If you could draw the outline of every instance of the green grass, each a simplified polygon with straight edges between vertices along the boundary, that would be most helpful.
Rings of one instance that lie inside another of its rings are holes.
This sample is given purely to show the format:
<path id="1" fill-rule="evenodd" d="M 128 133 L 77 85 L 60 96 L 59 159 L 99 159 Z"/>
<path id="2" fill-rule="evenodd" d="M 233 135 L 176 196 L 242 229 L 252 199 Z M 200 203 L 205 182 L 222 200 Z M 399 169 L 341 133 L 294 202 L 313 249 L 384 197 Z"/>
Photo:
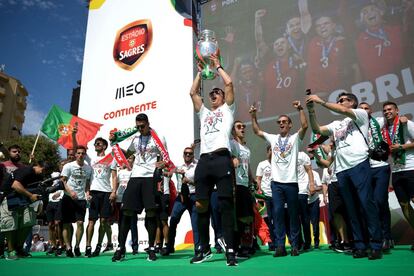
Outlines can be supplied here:
<path id="1" fill-rule="evenodd" d="M 212 276 L 219 275 L 248 275 L 252 276 L 275 275 L 328 275 L 332 276 L 343 275 L 353 276 L 358 275 L 412 275 L 414 270 L 414 252 L 410 251 L 408 246 L 398 246 L 380 260 L 370 261 L 366 258 L 362 259 L 353 259 L 352 256 L 336 253 L 324 247 L 319 250 L 315 250 L 304 253 L 297 257 L 290 257 L 274 258 L 271 253 L 264 248 L 251 259 L 239 261 L 238 267 L 226 267 L 224 254 L 216 254 L 207 262 L 200 264 L 190 264 L 189 261 L 193 254 L 190 250 L 178 251 L 169 257 L 161 257 L 155 262 L 146 262 L 146 254 L 142 253 L 135 256 L 128 254 L 125 261 L 117 263 L 111 263 L 112 253 L 107 253 L 95 258 L 87 258 L 81 257 L 72 259 L 64 257 L 50 257 L 42 253 L 34 253 L 32 258 L 21 259 L 14 261 L 0 260 L 0 269 L 1 275 L 23 275 L 27 276 L 36 275 L 76 276 L 81 275 L 137 275 L 141 276 L 174 275 Z"/>

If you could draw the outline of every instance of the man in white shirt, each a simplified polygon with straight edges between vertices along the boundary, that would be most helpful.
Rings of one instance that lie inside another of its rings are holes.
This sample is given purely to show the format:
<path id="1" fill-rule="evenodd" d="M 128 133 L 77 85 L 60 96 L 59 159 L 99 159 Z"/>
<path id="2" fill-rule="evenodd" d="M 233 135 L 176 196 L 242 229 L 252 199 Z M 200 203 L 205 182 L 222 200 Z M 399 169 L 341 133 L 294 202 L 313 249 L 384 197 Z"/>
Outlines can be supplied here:
<path id="1" fill-rule="evenodd" d="M 382 258 L 382 236 L 378 213 L 373 196 L 373 190 L 371 184 L 372 177 L 368 155 L 368 146 L 363 138 L 368 136 L 369 119 L 366 110 L 356 109 L 358 105 L 358 100 L 355 95 L 351 93 L 343 92 L 337 97 L 337 103 L 332 103 L 326 102 L 315 95 L 311 95 L 307 97 L 307 104 L 311 126 L 314 132 L 326 136 L 333 135 L 336 144 L 335 165 L 335 172 L 337 176 L 340 190 L 342 196 L 347 210 L 352 227 L 355 249 L 353 256 L 355 258 L 362 258 L 367 257 L 366 246 L 360 221 L 361 215 L 366 221 L 369 233 L 371 251 L 368 259 L 373 260 Z M 315 118 L 314 102 L 332 111 L 347 116 L 342 120 L 338 120 L 324 126 L 320 126 Z M 356 190 L 359 202 L 363 210 L 363 214 L 360 213 L 355 204 L 355 199 L 352 195 L 352 189 Z"/>
<path id="2" fill-rule="evenodd" d="M 190 93 L 194 108 L 200 120 L 200 138 L 201 142 L 200 151 L 200 158 L 195 172 L 196 194 L 198 217 L 198 227 L 200 238 L 200 247 L 197 253 L 189 263 L 201 263 L 213 256 L 209 244 L 209 200 L 215 183 L 217 187 L 217 191 L 222 212 L 221 217 L 226 250 L 227 266 L 237 266 L 237 261 L 235 257 L 234 243 L 234 231 L 235 227 L 234 218 L 233 183 L 233 178 L 234 170 L 230 154 L 230 137 L 234 119 L 234 114 L 235 110 L 233 84 L 231 78 L 224 70 L 219 61 L 218 56 L 212 54 L 211 58 L 213 65 L 222 79 L 225 86 L 224 91 L 219 88 L 215 88 L 209 93 L 208 98 L 210 103 L 211 109 L 209 109 L 205 106 L 199 93 L 201 84 L 201 66 L 199 65 L 199 70 L 193 82 Z"/>
<path id="3" fill-rule="evenodd" d="M 69 257 L 74 257 L 74 252 L 77 257 L 81 255 L 79 247 L 83 234 L 84 230 L 83 224 L 86 212 L 87 199 L 89 201 L 89 193 L 90 183 L 92 176 L 92 168 L 83 161 L 86 155 L 86 147 L 82 146 L 77 146 L 76 151 L 76 160 L 66 164 L 63 167 L 61 175 L 65 188 L 65 194 L 62 199 L 62 212 L 63 232 L 63 236 L 66 247 L 66 255 Z M 71 244 L 73 233 L 72 223 L 76 223 L 77 224 L 75 249 L 73 254 Z"/>
<path id="4" fill-rule="evenodd" d="M 298 186 L 297 163 L 299 149 L 305 134 L 308 127 L 306 117 L 299 101 L 294 101 L 292 106 L 299 111 L 301 127 L 296 133 L 290 135 L 290 131 L 293 126 L 291 118 L 286 115 L 280 115 L 277 121 L 280 133 L 276 135 L 267 133 L 261 130 L 258 124 L 256 114 L 256 109 L 253 105 L 249 111 L 252 118 L 252 124 L 254 133 L 268 142 L 272 148 L 272 158 L 271 163 L 272 167 L 272 182 L 271 186 L 272 190 L 273 208 L 273 220 L 275 224 L 276 247 L 274 257 L 280 257 L 288 255 L 285 248 L 286 225 L 285 224 L 285 202 L 288 206 L 290 230 L 289 239 L 292 246 L 291 252 L 291 256 L 298 256 L 299 252 L 298 248 L 299 224 L 298 207 L 299 209 L 298 194 Z"/>
<path id="5" fill-rule="evenodd" d="M 382 128 L 385 141 L 390 145 L 392 160 L 392 184 L 403 213 L 410 226 L 414 229 L 414 210 L 410 204 L 410 200 L 414 203 L 414 122 L 408 119 L 406 123 L 402 123 L 403 118 L 400 118 L 398 106 L 393 102 L 385 102 L 383 105 L 383 110 L 384 120 Z M 410 248 L 414 252 L 414 243 Z"/>
<path id="6" fill-rule="evenodd" d="M 157 259 L 155 251 L 155 241 L 157 228 L 156 211 L 156 184 L 154 180 L 154 172 L 156 168 L 164 168 L 166 164 L 165 161 L 157 161 L 157 157 L 162 154 L 151 132 L 150 123 L 146 114 L 141 113 L 136 116 L 136 127 L 140 133 L 134 137 L 127 151 L 135 152 L 135 159 L 134 164 L 129 182 L 123 196 L 122 203 L 122 209 L 123 215 L 120 228 L 119 239 L 119 245 L 112 259 L 113 262 L 118 262 L 124 260 L 126 250 L 125 246 L 127 237 L 130 227 L 132 217 L 142 213 L 145 208 L 146 215 L 145 224 L 148 234 L 148 242 L 149 246 L 147 260 L 154 261 Z M 166 142 L 163 136 L 158 136 L 159 140 L 165 148 Z"/>
<path id="7" fill-rule="evenodd" d="M 114 158 L 110 163 L 102 161 L 106 156 L 105 151 L 108 146 L 108 142 L 101 137 L 95 139 L 94 145 L 97 156 L 91 160 L 91 165 L 93 169 L 93 174 L 90 189 L 90 197 L 89 220 L 86 232 L 86 246 L 85 257 L 94 257 L 99 256 L 101 249 L 103 239 L 105 234 L 109 233 L 108 237 L 112 236 L 111 226 L 109 225 L 108 220 L 112 215 L 113 211 L 112 205 L 115 203 L 116 197 L 116 193 L 118 186 L 117 177 L 116 162 Z M 99 218 L 100 220 L 97 245 L 93 253 L 90 251 L 92 250 L 91 246 L 94 230 L 94 225 Z M 112 240 L 108 240 L 108 245 L 112 244 Z M 112 180 L 112 187 L 111 184 L 111 178 Z"/>
<path id="8" fill-rule="evenodd" d="M 197 160 L 194 159 L 194 149 L 191 147 L 186 147 L 183 152 L 184 164 L 179 167 L 176 172 L 178 181 L 177 186 L 178 195 L 174 203 L 171 213 L 169 230 L 168 247 L 167 246 L 168 253 L 174 253 L 174 249 L 177 226 L 182 216 L 187 209 L 190 215 L 193 234 L 194 250 L 197 250 L 200 244 L 197 222 L 197 215 L 195 195 L 196 189 L 194 179 L 194 175 L 197 164 Z"/>

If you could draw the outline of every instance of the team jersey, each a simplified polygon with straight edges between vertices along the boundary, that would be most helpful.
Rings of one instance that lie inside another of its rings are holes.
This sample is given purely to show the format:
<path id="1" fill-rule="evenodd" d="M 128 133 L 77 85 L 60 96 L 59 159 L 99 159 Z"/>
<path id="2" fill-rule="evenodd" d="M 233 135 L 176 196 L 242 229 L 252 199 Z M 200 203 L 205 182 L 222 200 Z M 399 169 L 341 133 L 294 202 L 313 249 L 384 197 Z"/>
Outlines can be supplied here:
<path id="1" fill-rule="evenodd" d="M 298 132 L 290 136 L 290 134 L 283 138 L 280 134 L 275 135 L 264 132 L 263 131 L 264 137 L 271 146 L 272 150 L 272 180 L 277 182 L 284 183 L 298 183 L 297 170 L 297 163 L 299 148 L 302 142 L 299 138 Z"/>
<path id="2" fill-rule="evenodd" d="M 239 165 L 236 169 L 235 167 L 236 179 L 236 184 L 239 185 L 247 187 L 249 186 L 249 171 L 250 153 L 250 149 L 236 141 L 237 140 L 233 139 L 231 141 L 231 155 L 239 160 Z"/>
<path id="3" fill-rule="evenodd" d="M 124 169 L 120 169 L 117 173 L 118 187 L 116 195 L 116 202 L 117 202 L 121 203 L 125 191 L 127 187 L 127 185 L 132 173 L 132 171 L 126 168 Z"/>
<path id="4" fill-rule="evenodd" d="M 271 170 L 271 164 L 268 160 L 264 160 L 259 163 L 256 170 L 256 176 L 260 176 L 262 177 L 261 182 L 261 189 L 264 195 L 268 197 L 272 197 L 271 184 L 272 179 Z"/>
<path id="5" fill-rule="evenodd" d="M 178 168 L 185 171 L 184 176 L 190 180 L 192 184 L 188 184 L 190 194 L 194 194 L 195 192 L 195 185 L 194 180 L 195 170 L 198 162 L 197 160 L 193 160 L 189 165 L 185 164 L 185 163 Z M 182 177 L 181 176 L 177 176 L 177 188 L 178 192 L 181 192 L 182 181 Z"/>
<path id="6" fill-rule="evenodd" d="M 153 177 L 154 172 L 156 167 L 157 156 L 161 154 L 153 139 L 151 135 L 145 136 L 139 134 L 134 137 L 128 149 L 128 150 L 135 152 L 135 159 L 132 171 L 131 177 Z M 162 136 L 158 135 L 163 145 L 167 149 L 165 138 Z"/>
<path id="7" fill-rule="evenodd" d="M 76 194 L 78 200 L 86 200 L 85 192 L 85 188 L 87 183 L 91 180 L 92 176 L 92 169 L 89 165 L 85 164 L 81 166 L 76 162 L 78 161 L 74 161 L 64 165 L 61 175 L 67 178 L 67 184 Z M 64 192 L 70 196 L 70 194 L 66 191 Z"/>
<path id="8" fill-rule="evenodd" d="M 91 163 L 90 163 L 93 169 L 93 173 L 90 190 L 93 191 L 110 192 L 112 191 L 111 182 L 111 175 L 112 171 L 117 169 L 116 168 L 117 164 L 115 159 L 109 164 L 104 163 L 100 163 L 98 162 L 105 158 L 105 156 L 98 156 L 92 159 L 91 158 Z"/>
<path id="9" fill-rule="evenodd" d="M 234 119 L 235 105 L 233 104 L 229 106 L 225 103 L 214 111 L 212 111 L 206 108 L 203 104 L 199 112 L 197 113 L 200 119 L 200 126 L 201 124 L 200 133 L 201 144 L 200 147 L 200 154 L 209 153 L 221 148 L 227 148 L 230 152 L 230 143 L 231 131 Z"/>
<path id="10" fill-rule="evenodd" d="M 311 161 L 308 155 L 302 151 L 298 153 L 297 169 L 298 179 L 299 194 L 309 194 L 309 178 L 308 174 L 305 169 L 305 166 L 311 166 Z"/>
<path id="11" fill-rule="evenodd" d="M 367 111 L 360 109 L 352 109 L 356 117 L 355 121 L 348 117 L 342 120 L 335 121 L 327 125 L 330 135 L 333 135 L 335 140 L 335 173 L 337 173 L 352 168 L 366 160 L 368 157 L 368 146 L 365 141 L 365 140 L 368 135 L 368 131 L 369 121 Z M 357 129 L 356 123 L 361 131 L 361 132 Z"/>

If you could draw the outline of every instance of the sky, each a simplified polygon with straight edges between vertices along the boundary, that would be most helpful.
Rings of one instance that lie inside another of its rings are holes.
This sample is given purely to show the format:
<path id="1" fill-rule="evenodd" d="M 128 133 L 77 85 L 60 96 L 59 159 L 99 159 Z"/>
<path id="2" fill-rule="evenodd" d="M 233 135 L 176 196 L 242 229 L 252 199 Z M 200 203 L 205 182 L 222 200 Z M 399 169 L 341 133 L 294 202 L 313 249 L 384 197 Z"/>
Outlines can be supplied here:
<path id="1" fill-rule="evenodd" d="M 34 0 L 0 0 L 0 65 L 5 65 L 5 73 L 21 81 L 28 91 L 27 106 L 25 114 L 25 120 L 22 131 L 23 135 L 30 134 L 37 134 L 50 108 L 54 103 L 69 113 L 72 91 L 77 86 L 77 81 L 81 79 L 82 71 L 82 65 L 88 14 L 86 0 L 60 0 L 56 1 Z"/>

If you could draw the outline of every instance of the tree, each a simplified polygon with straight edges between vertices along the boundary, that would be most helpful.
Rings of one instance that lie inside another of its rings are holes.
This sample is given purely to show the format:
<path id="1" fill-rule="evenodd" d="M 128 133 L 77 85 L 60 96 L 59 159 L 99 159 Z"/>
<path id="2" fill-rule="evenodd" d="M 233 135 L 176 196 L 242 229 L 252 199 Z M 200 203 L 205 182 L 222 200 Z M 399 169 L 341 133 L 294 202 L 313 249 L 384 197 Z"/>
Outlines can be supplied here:
<path id="1" fill-rule="evenodd" d="M 35 159 L 45 161 L 49 163 L 51 167 L 47 174 L 58 170 L 59 162 L 61 159 L 58 149 L 58 144 L 54 142 L 43 136 L 40 136 L 34 153 Z M 16 144 L 20 146 L 22 150 L 21 156 L 22 156 L 21 162 L 24 164 L 29 164 L 30 154 L 33 148 L 36 139 L 36 135 L 26 135 L 19 137 L 15 137 L 11 139 L 4 141 L 4 148 L 0 149 L 8 159 L 8 153 L 7 148 L 12 145 Z"/>

